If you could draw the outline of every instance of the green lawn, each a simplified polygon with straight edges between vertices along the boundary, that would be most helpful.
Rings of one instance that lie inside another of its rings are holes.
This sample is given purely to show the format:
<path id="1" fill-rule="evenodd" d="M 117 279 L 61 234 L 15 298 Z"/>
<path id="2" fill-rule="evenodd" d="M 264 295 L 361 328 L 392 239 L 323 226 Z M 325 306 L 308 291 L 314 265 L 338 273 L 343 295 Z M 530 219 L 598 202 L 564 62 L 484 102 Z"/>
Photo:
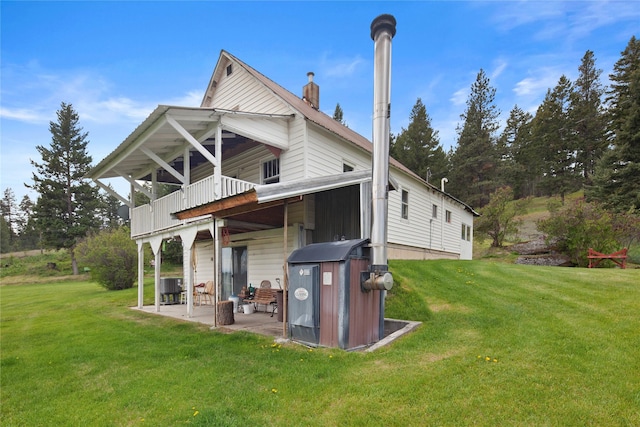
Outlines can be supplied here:
<path id="1" fill-rule="evenodd" d="M 247 333 L 221 334 L 199 325 L 162 318 L 127 309 L 136 302 L 136 289 L 108 293 L 96 284 L 71 281 L 0 287 L 1 377 L 1 426 L 124 425 L 293 426 L 564 425 L 640 426 L 640 270 L 546 268 L 477 261 L 391 262 L 396 284 L 387 301 L 387 316 L 424 321 L 418 330 L 373 353 L 347 352 L 334 349 L 310 349 L 294 344 L 274 345 L 272 339 Z"/>

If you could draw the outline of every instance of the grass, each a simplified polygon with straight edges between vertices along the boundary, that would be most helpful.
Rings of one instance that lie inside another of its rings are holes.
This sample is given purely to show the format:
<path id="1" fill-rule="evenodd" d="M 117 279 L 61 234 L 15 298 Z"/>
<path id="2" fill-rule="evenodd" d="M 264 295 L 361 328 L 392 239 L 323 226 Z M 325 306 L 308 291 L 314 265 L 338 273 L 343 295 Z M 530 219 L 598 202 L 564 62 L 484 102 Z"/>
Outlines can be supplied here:
<path id="1" fill-rule="evenodd" d="M 7 426 L 58 425 L 253 425 L 324 426 L 521 425 L 594 425 L 625 426 L 640 425 L 640 287 L 639 270 L 543 268 L 482 261 L 399 261 L 390 263 L 396 283 L 387 300 L 387 316 L 424 321 L 420 329 L 373 353 L 346 352 L 335 349 L 310 349 L 295 344 L 277 345 L 269 338 L 247 333 L 223 334 L 198 325 L 150 315 L 128 309 L 136 300 L 136 289 L 110 292 L 83 280 L 0 287 L 1 378 L 1 424 Z"/>

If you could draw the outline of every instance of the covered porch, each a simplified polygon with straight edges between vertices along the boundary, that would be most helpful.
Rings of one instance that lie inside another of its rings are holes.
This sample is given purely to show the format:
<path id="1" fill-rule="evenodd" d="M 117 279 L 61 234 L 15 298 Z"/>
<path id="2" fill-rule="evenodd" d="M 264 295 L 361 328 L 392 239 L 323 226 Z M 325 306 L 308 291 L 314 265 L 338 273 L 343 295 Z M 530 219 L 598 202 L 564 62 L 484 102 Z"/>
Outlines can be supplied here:
<path id="1" fill-rule="evenodd" d="M 156 311 L 155 305 L 148 305 L 141 307 L 132 307 L 132 309 L 138 310 L 147 313 L 168 317 L 179 320 L 204 324 L 221 331 L 227 330 L 232 331 L 244 331 L 277 338 L 287 338 L 286 323 L 278 321 L 277 315 L 271 316 L 271 312 L 255 311 L 251 314 L 238 313 L 234 314 L 234 324 L 217 326 L 214 321 L 215 317 L 214 305 L 193 306 L 193 314 L 189 317 L 184 305 L 175 305 L 163 306 L 160 312 Z"/>

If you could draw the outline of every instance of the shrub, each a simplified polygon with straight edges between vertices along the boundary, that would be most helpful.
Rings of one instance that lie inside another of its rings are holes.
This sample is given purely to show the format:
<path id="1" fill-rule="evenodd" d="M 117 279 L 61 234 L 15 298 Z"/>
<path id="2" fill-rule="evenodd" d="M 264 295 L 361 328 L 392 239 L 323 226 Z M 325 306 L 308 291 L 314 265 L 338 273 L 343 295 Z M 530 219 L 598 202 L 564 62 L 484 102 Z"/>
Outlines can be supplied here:
<path id="1" fill-rule="evenodd" d="M 119 290 L 133 287 L 137 272 L 137 244 L 131 240 L 129 230 L 126 226 L 114 229 L 106 230 L 90 236 L 78 245 L 77 250 L 79 262 L 83 265 L 90 268 L 90 276 L 102 286 L 110 290 Z"/>
<path id="2" fill-rule="evenodd" d="M 508 187 L 501 187 L 491 194 L 489 203 L 480 210 L 481 215 L 475 222 L 475 235 L 481 242 L 486 235 L 492 239 L 491 247 L 502 247 L 505 239 L 507 235 L 516 234 L 522 221 L 515 220 L 516 215 L 525 213 L 525 207 L 529 200 L 525 199 L 514 201 L 514 194 L 512 188 Z"/>
<path id="3" fill-rule="evenodd" d="M 630 228 L 636 227 L 635 233 L 637 233 L 638 222 L 625 214 L 612 212 L 595 203 L 587 203 L 582 198 L 562 208 L 550 204 L 549 209 L 551 213 L 550 218 L 538 222 L 538 229 L 547 234 L 549 239 L 557 242 L 557 250 L 571 257 L 572 261 L 579 266 L 588 266 L 587 252 L 590 248 L 603 253 L 611 253 L 629 245 L 628 237 L 632 232 Z"/>

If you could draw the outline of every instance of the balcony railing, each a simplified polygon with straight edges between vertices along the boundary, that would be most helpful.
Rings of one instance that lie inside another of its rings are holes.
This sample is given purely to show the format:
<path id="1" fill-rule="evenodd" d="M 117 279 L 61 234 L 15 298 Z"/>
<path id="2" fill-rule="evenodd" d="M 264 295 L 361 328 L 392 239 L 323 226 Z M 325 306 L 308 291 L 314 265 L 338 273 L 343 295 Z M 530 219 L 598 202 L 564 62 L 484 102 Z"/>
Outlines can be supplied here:
<path id="1" fill-rule="evenodd" d="M 131 217 L 131 235 L 134 237 L 164 230 L 184 224 L 190 221 L 198 220 L 200 218 L 193 218 L 189 220 L 180 220 L 173 218 L 171 214 L 242 193 L 254 188 L 256 184 L 228 177 L 223 176 L 220 189 L 216 193 L 215 188 L 214 176 L 211 176 L 187 186 L 182 190 L 176 191 L 151 203 L 134 208 Z"/>

